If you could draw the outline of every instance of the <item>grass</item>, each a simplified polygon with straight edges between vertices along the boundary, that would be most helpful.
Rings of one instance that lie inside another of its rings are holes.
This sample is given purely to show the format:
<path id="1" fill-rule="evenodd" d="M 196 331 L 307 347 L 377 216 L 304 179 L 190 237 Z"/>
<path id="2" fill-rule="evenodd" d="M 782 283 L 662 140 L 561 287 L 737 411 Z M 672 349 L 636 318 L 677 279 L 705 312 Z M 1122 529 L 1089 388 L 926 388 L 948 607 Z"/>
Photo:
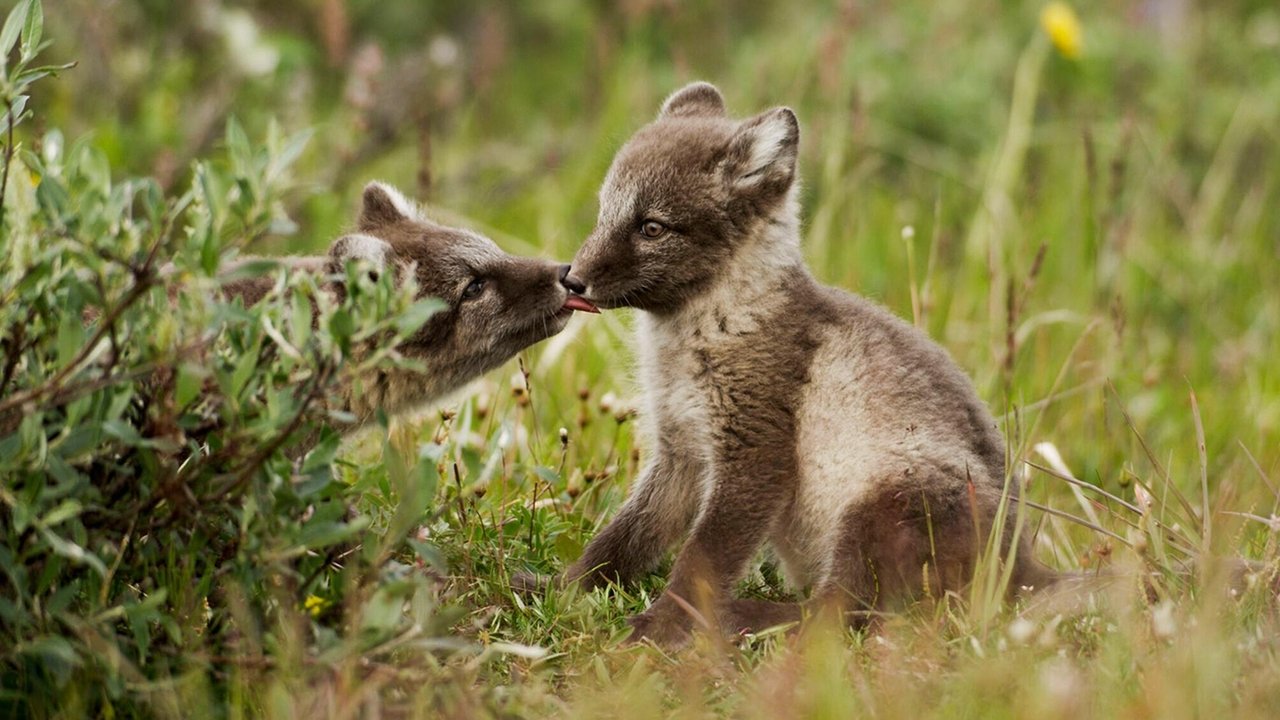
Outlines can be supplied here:
<path id="1" fill-rule="evenodd" d="M 405 571 L 430 574 L 437 594 L 414 597 L 388 611 L 419 613 L 428 626 L 374 651 L 330 658 L 309 652 L 314 635 L 361 623 L 379 611 L 379 590 L 334 571 L 314 591 L 327 610 L 245 633 L 272 650 L 265 666 L 230 663 L 137 687 L 157 715 L 211 714 L 245 715 L 675 717 L 1274 717 L 1280 710 L 1280 659 L 1274 601 L 1264 581 L 1233 596 L 1214 572 L 1184 570 L 1198 554 L 1276 559 L 1280 467 L 1280 120 L 1280 14 L 1266 2 L 1223 2 L 1178 13 L 1178 3 L 1080 3 L 1085 52 L 1078 61 L 1060 56 L 1037 27 L 1039 4 L 974 1 L 864 6 L 679 8 L 639 3 L 628 13 L 552 3 L 508 21 L 505 57 L 439 125 L 431 148 L 432 202 L 439 214 L 487 231 L 509 250 L 568 259 L 593 224 L 596 189 L 614 152 L 680 82 L 703 77 L 719 84 L 737 115 L 790 104 L 801 118 L 806 255 L 821 280 L 874 298 L 925 329 L 951 352 L 1004 423 L 1015 473 L 1031 501 L 1057 512 L 1028 511 L 1038 557 L 1056 567 L 1157 573 L 1155 601 L 1147 602 L 1134 581 L 1117 583 L 1108 601 L 1063 612 L 1032 606 L 991 606 L 979 590 L 890 618 L 873 633 L 853 633 L 827 626 L 746 638 L 738 650 L 702 646 L 680 656 L 620 644 L 625 622 L 661 592 L 661 573 L 636 588 L 524 598 L 507 589 L 513 572 L 564 568 L 617 507 L 648 448 L 635 431 L 627 312 L 584 319 L 466 393 L 449 410 L 395 423 L 390 443 L 413 454 L 431 447 L 442 479 L 419 535 L 442 553 L 435 563 L 405 558 Z M 347 168 L 356 111 L 321 97 L 297 124 L 320 124 L 303 166 L 319 190 L 291 207 L 302 228 L 297 240 L 270 240 L 258 251 L 318 250 L 339 230 L 363 180 L 376 176 L 413 188 L 422 148 L 404 137 Z M 370 487 L 363 510 L 384 524 L 394 509 L 380 437 L 368 433 L 347 445 L 345 476 Z M 103 145 L 140 150 L 117 161 L 151 168 L 167 147 L 196 152 L 164 132 L 102 122 Z M 745 593 L 771 597 L 784 591 L 767 559 L 744 582 Z M 70 124 L 96 122 L 76 115 L 69 88 L 48 99 Z M 187 89 L 161 85 L 142 95 L 160 105 Z M 271 99 L 270 86 L 247 84 L 236 92 Z M 246 107 L 246 125 L 266 122 Z M 366 33 L 390 32 L 367 18 Z"/>

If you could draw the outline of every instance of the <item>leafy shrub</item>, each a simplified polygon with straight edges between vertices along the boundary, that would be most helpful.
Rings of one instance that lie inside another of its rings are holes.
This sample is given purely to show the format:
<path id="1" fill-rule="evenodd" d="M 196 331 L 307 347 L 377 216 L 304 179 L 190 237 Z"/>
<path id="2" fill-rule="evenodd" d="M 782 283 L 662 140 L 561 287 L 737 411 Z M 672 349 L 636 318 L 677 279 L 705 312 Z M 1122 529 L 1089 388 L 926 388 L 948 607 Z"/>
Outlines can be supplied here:
<path id="1" fill-rule="evenodd" d="M 322 289 L 327 278 L 289 271 L 269 261 L 247 263 L 240 272 L 272 277 L 274 291 L 252 308 L 220 296 L 218 268 L 256 238 L 290 231 L 279 200 L 292 184 L 288 170 L 307 140 L 272 131 L 257 149 L 233 121 L 225 132 L 225 158 L 194 164 L 186 187 L 167 198 L 151 178 L 116 180 L 101 153 L 84 141 L 67 144 L 57 129 L 29 139 L 16 130 L 31 115 L 26 103 L 30 84 L 60 69 L 31 66 L 41 46 L 41 3 L 25 0 L 12 10 L 0 36 L 0 59 L 17 46 L 20 60 L 3 70 L 6 191 L 0 203 L 0 582 L 0 709 L 14 715 L 42 714 L 60 707 L 99 712 L 147 697 L 146 682 L 193 672 L 274 662 L 307 635 L 307 652 L 360 653 L 405 633 L 438 630 L 430 580 L 399 565 L 404 538 L 424 514 L 435 484 L 435 457 L 402 458 L 392 450 L 381 492 L 395 512 L 377 521 L 353 510 L 354 489 L 334 469 L 342 412 L 331 402 L 336 387 L 377 363 L 396 362 L 390 348 L 420 326 L 432 302 L 414 302 L 412 290 L 349 268 L 340 302 Z M 345 578 L 395 580 L 371 584 L 349 640 L 326 628 Z M 436 557 L 429 547 L 413 541 L 424 558 Z"/>

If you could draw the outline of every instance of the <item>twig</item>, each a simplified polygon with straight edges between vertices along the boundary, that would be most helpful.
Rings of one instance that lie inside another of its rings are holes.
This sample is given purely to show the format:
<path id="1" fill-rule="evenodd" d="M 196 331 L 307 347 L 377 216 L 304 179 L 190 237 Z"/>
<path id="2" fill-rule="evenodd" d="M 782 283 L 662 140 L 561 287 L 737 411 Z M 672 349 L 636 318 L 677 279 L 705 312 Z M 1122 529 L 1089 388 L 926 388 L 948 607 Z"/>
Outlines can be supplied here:
<path id="1" fill-rule="evenodd" d="M 46 395 L 58 389 L 67 378 L 79 371 L 92 355 L 93 350 L 125 311 L 144 296 L 155 284 L 156 276 L 153 266 L 159 249 L 168 234 L 171 223 L 169 219 L 140 266 L 133 268 L 134 284 L 122 300 L 114 305 L 102 318 L 94 333 L 72 360 L 47 381 L 36 387 L 13 395 L 0 402 L 0 417 L 27 404 L 40 400 Z"/>
<path id="2" fill-rule="evenodd" d="M 311 385 L 301 405 L 286 427 L 279 432 L 267 445 L 246 462 L 234 480 L 204 500 L 208 502 L 217 501 L 244 484 L 252 477 L 253 472 L 275 453 L 301 425 L 311 404 L 317 399 L 332 373 L 332 368 L 328 363 L 324 363 L 313 377 Z"/>

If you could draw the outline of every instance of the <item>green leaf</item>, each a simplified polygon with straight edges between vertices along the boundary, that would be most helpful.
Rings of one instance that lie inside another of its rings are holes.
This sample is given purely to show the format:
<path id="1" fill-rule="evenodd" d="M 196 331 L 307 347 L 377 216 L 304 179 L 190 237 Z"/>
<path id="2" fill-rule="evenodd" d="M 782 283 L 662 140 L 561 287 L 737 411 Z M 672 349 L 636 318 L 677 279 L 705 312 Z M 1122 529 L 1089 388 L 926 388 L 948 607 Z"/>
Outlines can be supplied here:
<path id="1" fill-rule="evenodd" d="M 21 62 L 26 62 L 33 58 L 38 51 L 43 29 L 43 12 L 40 0 L 33 0 L 30 4 L 30 8 L 23 26 L 21 36 Z"/>
<path id="2" fill-rule="evenodd" d="M 144 598 L 141 602 L 128 604 L 123 608 L 131 631 L 138 646 L 142 662 L 145 662 L 150 649 L 151 641 L 151 624 L 163 618 L 162 613 L 158 611 L 168 596 L 166 588 L 161 587 L 154 593 Z"/>
<path id="3" fill-rule="evenodd" d="M 141 446 L 145 444 L 145 438 L 131 425 L 123 421 L 116 419 L 105 421 L 102 425 L 103 430 L 107 435 L 116 439 L 130 446 Z"/>
<path id="4" fill-rule="evenodd" d="M 52 225 L 59 228 L 64 227 L 66 223 L 67 209 L 72 201 L 65 187 L 59 182 L 51 177 L 45 176 L 38 185 L 36 191 L 36 197 L 41 210 Z"/>
<path id="5" fill-rule="evenodd" d="M 259 365 L 258 360 L 261 337 L 260 335 L 251 346 L 247 348 L 237 363 L 232 375 L 227 394 L 229 398 L 238 398 Z"/>
<path id="6" fill-rule="evenodd" d="M 228 119 L 226 127 L 225 138 L 229 154 L 238 172 L 244 172 L 252 158 L 253 151 L 247 135 L 238 121 L 233 117 Z"/>
<path id="7" fill-rule="evenodd" d="M 27 17 L 34 0 L 22 0 L 12 9 L 0 31 L 0 70 L 7 68 L 7 58 L 16 43 L 26 22 Z"/>
<path id="8" fill-rule="evenodd" d="M 75 427 L 55 445 L 54 449 L 58 456 L 67 459 L 77 458 L 81 453 L 94 449 L 98 444 L 101 434 L 98 425 L 87 423 Z"/>
<path id="9" fill-rule="evenodd" d="M 12 626 L 19 624 L 20 618 L 24 613 L 16 604 L 0 595 L 0 620 Z"/>
<path id="10" fill-rule="evenodd" d="M 304 150 L 312 137 L 313 132 L 310 128 L 292 135 L 273 159 L 272 165 L 268 172 L 268 179 L 274 178 L 292 165 L 298 158 Z"/>
<path id="11" fill-rule="evenodd" d="M 73 490 L 82 481 L 88 480 L 58 454 L 52 454 L 47 457 L 46 466 L 49 472 L 68 492 Z"/>
<path id="12" fill-rule="evenodd" d="M 105 579 L 107 575 L 106 567 L 98 557 L 81 546 L 71 541 L 65 539 L 54 533 L 47 528 L 40 527 L 40 534 L 49 545 L 54 554 L 66 558 L 74 563 L 87 565 Z"/>
<path id="13" fill-rule="evenodd" d="M 355 324 L 349 312 L 343 308 L 339 308 L 332 313 L 329 322 L 329 329 L 335 340 L 345 355 L 349 354 L 352 337 L 355 331 Z"/>
<path id="14" fill-rule="evenodd" d="M 304 459 L 300 472 L 304 475 L 321 474 L 327 481 L 329 474 L 329 468 L 333 462 L 341 443 L 342 437 L 336 432 L 329 428 L 323 428 L 320 440 Z"/>
<path id="15" fill-rule="evenodd" d="M 11 507 L 13 526 L 14 530 L 19 533 L 23 533 L 35 518 L 30 507 L 27 503 L 23 501 L 22 496 L 18 496 Z"/>
<path id="16" fill-rule="evenodd" d="M 64 315 L 59 327 L 57 338 L 57 353 L 59 366 L 67 366 L 85 344 L 84 324 L 78 312 L 69 312 Z"/>
<path id="17" fill-rule="evenodd" d="M 45 661 L 75 667 L 79 666 L 81 662 L 80 658 L 69 641 L 62 637 L 49 635 L 38 638 L 22 646 L 21 653 L 38 657 Z"/>
<path id="18" fill-rule="evenodd" d="M 54 75 L 64 70 L 73 68 L 78 64 L 74 62 L 61 64 L 40 66 L 25 69 L 14 78 L 15 85 L 19 87 L 26 87 L 37 81 L 47 76 Z"/>
<path id="19" fill-rule="evenodd" d="M 442 574 L 446 574 L 448 570 L 447 563 L 443 553 L 433 544 L 413 538 L 408 538 L 407 543 L 414 551 L 420 560 L 436 571 Z"/>
<path id="20" fill-rule="evenodd" d="M 412 586 L 404 582 L 393 582 L 379 587 L 362 609 L 360 620 L 360 627 L 363 632 L 370 633 L 377 637 L 393 632 L 405 619 L 403 607 L 406 595 L 412 590 Z"/>
<path id="21" fill-rule="evenodd" d="M 190 363 L 184 363 L 179 366 L 175 384 L 175 404 L 177 408 L 184 408 L 198 396 L 203 386 L 203 382 L 208 373 L 202 368 Z"/>
<path id="22" fill-rule="evenodd" d="M 47 528 L 55 526 L 80 514 L 83 509 L 81 503 L 74 499 L 69 499 L 64 501 L 44 516 L 41 520 L 41 524 Z"/>
<path id="23" fill-rule="evenodd" d="M 7 109 L 0 125 L 0 134 L 7 134 L 11 121 L 15 128 L 23 118 L 23 113 L 29 98 L 27 95 L 18 95 L 13 99 L 11 108 Z"/>
<path id="24" fill-rule="evenodd" d="M 446 304 L 438 298 L 426 298 L 416 302 L 396 317 L 395 322 L 397 329 L 401 334 L 408 335 L 413 333 L 423 326 L 428 319 L 445 308 Z"/>
<path id="25" fill-rule="evenodd" d="M 293 292 L 289 298 L 291 313 L 291 332 L 295 346 L 301 349 L 305 347 L 311 336 L 312 330 L 313 316 L 311 302 L 299 292 Z"/>
<path id="26" fill-rule="evenodd" d="M 370 525 L 370 519 L 365 516 L 358 516 L 349 522 L 333 521 L 314 521 L 307 523 L 297 537 L 297 544 L 310 549 L 317 549 L 341 542 L 355 536 Z"/>

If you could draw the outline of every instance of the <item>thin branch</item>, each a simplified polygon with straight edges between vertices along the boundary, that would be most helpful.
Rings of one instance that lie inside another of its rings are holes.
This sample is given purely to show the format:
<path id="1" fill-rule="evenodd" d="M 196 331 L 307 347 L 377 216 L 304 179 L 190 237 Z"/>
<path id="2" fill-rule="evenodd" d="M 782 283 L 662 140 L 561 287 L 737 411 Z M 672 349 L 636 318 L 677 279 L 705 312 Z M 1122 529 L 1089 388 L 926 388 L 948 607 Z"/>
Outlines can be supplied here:
<path id="1" fill-rule="evenodd" d="M 168 234 L 169 222 L 156 239 L 142 265 L 133 268 L 135 280 L 128 293 L 102 317 L 94 333 L 72 360 L 47 381 L 36 387 L 16 394 L 0 402 L 0 418 L 28 404 L 40 400 L 50 393 L 57 391 L 67 378 L 83 369 L 83 365 L 90 359 L 94 348 L 112 329 L 123 313 L 142 298 L 156 283 L 156 275 L 153 267 L 158 251 Z"/>

